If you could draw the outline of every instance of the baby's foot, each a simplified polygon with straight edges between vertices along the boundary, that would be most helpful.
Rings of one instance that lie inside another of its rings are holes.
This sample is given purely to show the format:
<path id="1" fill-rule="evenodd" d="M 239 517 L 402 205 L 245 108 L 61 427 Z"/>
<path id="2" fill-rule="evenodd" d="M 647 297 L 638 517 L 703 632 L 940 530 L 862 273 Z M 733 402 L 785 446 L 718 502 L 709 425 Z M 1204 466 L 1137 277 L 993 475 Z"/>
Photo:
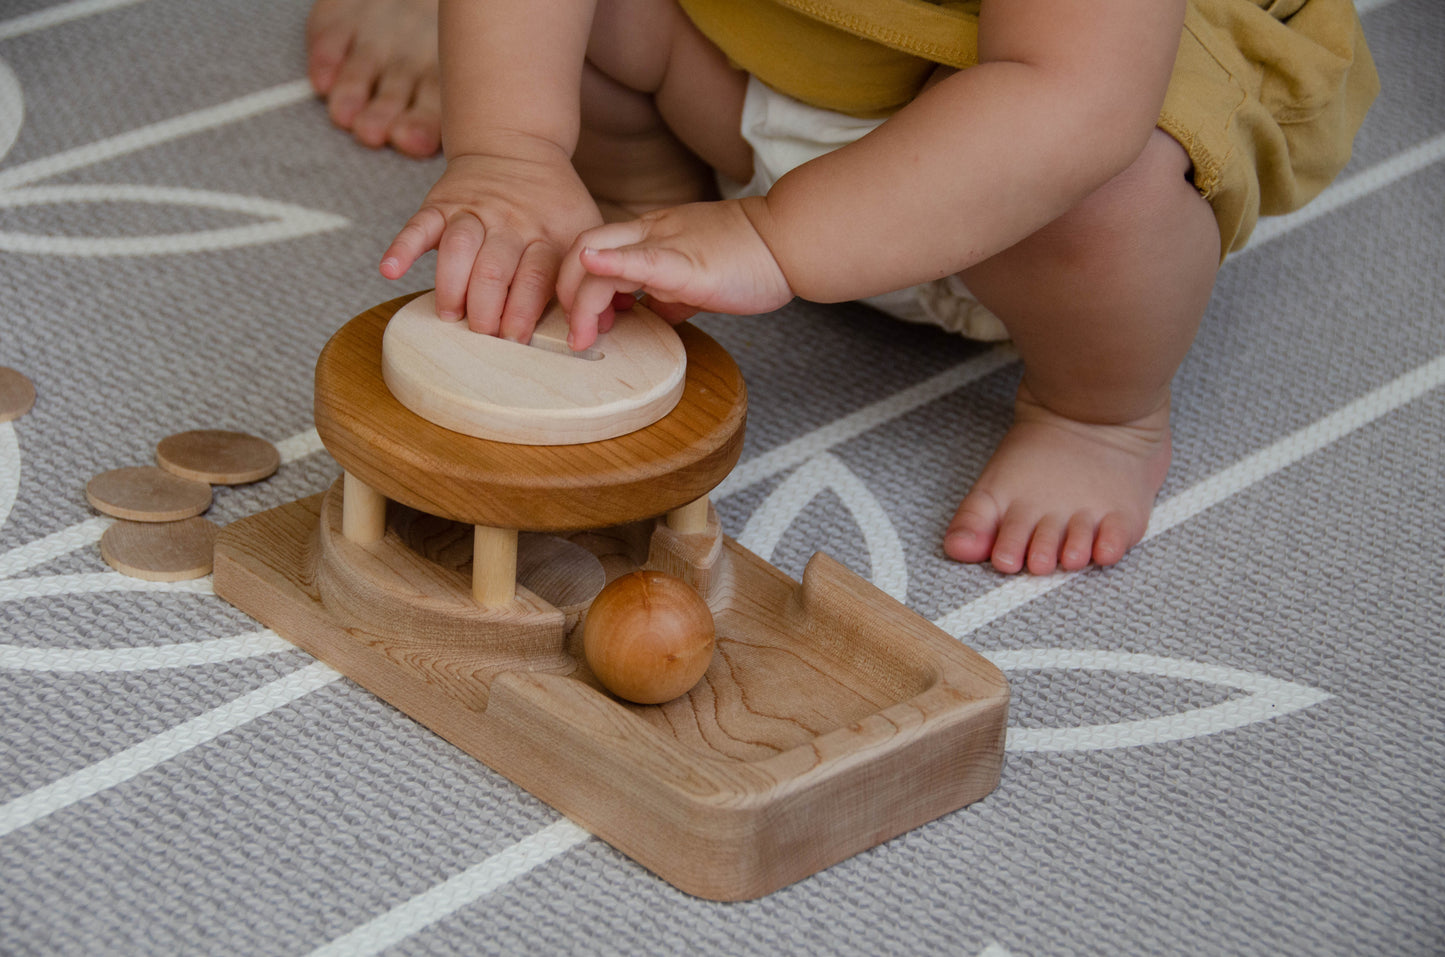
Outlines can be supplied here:
<path id="1" fill-rule="evenodd" d="M 425 159 L 440 149 L 441 132 L 437 26 L 437 0 L 315 0 L 307 22 L 308 74 L 314 89 L 326 99 L 332 121 L 370 148 L 390 144 L 403 153 Z"/>
<path id="2" fill-rule="evenodd" d="M 1104 425 L 1075 421 L 1043 407 L 1021 386 L 1016 404 L 1014 424 L 961 504 L 945 535 L 943 546 L 947 556 L 969 564 L 990 560 L 997 570 L 1011 574 L 1026 568 L 1033 574 L 1047 574 L 1060 567 L 1074 571 L 1092 562 L 1111 566 L 1143 537 L 1154 500 L 1168 470 L 1171 452 L 1168 401 L 1148 415 L 1132 422 Z"/>

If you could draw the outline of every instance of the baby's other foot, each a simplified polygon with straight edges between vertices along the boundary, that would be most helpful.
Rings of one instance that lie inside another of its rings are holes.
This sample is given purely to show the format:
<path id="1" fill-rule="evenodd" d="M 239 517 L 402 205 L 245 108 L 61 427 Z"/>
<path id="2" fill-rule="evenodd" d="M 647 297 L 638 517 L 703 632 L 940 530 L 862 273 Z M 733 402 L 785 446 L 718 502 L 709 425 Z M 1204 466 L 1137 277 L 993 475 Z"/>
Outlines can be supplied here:
<path id="1" fill-rule="evenodd" d="M 1092 563 L 1111 566 L 1143 537 L 1154 501 L 1167 472 L 1171 454 L 1168 401 L 1147 416 L 1122 424 L 1097 424 L 1072 420 L 1038 404 L 1023 386 L 1016 402 L 1014 423 L 955 514 L 944 536 L 944 553 L 960 562 L 977 563 L 989 560 L 997 570 L 1011 575 L 1025 568 L 1033 574 L 1048 574 L 1058 568 L 1076 570 Z"/>
<path id="2" fill-rule="evenodd" d="M 404 154 L 422 158 L 434 155 L 440 149 L 441 129 L 437 26 L 437 0 L 315 0 L 307 22 L 308 74 L 314 89 L 325 98 L 332 121 L 367 146 L 378 147 L 389 144 Z"/>

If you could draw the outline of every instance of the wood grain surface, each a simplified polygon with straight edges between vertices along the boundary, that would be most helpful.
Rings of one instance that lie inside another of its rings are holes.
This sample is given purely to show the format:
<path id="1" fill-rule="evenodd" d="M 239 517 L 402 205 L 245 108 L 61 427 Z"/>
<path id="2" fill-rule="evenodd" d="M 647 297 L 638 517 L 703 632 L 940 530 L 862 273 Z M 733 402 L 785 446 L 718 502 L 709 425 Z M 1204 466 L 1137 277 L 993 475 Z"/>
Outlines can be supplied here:
<path id="1" fill-rule="evenodd" d="M 661 520 L 571 536 L 612 572 L 641 564 L 687 565 L 691 554 L 712 565 L 700 572 L 717 627 L 717 653 L 699 685 L 683 697 L 662 706 L 630 705 L 606 693 L 578 657 L 581 627 L 524 587 L 508 609 L 481 609 L 467 601 L 467 579 L 458 562 L 468 549 L 464 523 L 441 534 L 436 518 L 394 507 L 386 537 L 366 548 L 344 540 L 335 488 L 327 505 L 317 496 L 246 518 L 224 529 L 216 547 L 216 593 L 535 794 L 677 886 L 701 897 L 732 900 L 761 896 L 987 794 L 996 785 L 1002 764 L 1008 683 L 985 659 L 824 555 L 813 556 L 800 585 L 728 538 L 678 535 Z M 453 576 L 445 599 L 432 584 L 440 567 Z"/>
<path id="2" fill-rule="evenodd" d="M 388 323 L 382 343 L 382 375 L 389 390 L 405 407 L 427 420 L 459 433 L 495 441 L 531 445 L 580 444 L 619 436 L 651 424 L 675 407 L 683 392 L 686 353 L 674 329 L 653 313 L 638 308 L 604 334 L 593 348 L 575 354 L 566 346 L 567 318 L 557 302 L 546 310 L 528 345 L 470 331 L 466 322 L 441 320 L 436 313 L 433 292 L 409 301 Z"/>
<path id="3" fill-rule="evenodd" d="M 200 578 L 210 573 L 213 565 L 213 547 L 220 528 L 207 519 L 197 517 L 174 522 L 156 523 L 117 522 L 105 531 L 100 542 L 101 554 L 105 561 L 117 571 L 127 576 L 150 581 L 167 582 Z"/>
<path id="4" fill-rule="evenodd" d="M 163 469 L 186 478 L 211 484 L 228 485 L 246 484 L 264 479 L 276 471 L 280 463 L 280 454 L 276 447 L 267 440 L 244 433 L 224 430 L 193 430 L 169 436 L 159 442 L 155 451 L 157 463 Z"/>
<path id="5" fill-rule="evenodd" d="M 199 515 L 210 507 L 213 496 L 210 484 L 185 478 L 153 466 L 117 468 L 97 475 L 88 482 L 85 491 L 88 502 L 102 513 L 126 520 L 140 522 L 173 522 Z"/>
<path id="6" fill-rule="evenodd" d="M 408 300 L 404 297 L 363 312 L 335 334 L 321 353 L 316 370 L 315 423 L 326 448 L 343 468 L 386 497 L 428 513 L 471 524 L 534 531 L 566 531 L 613 526 L 658 515 L 705 497 L 729 473 L 741 453 L 747 393 L 736 364 L 716 342 L 689 323 L 676 329 L 688 356 L 683 396 L 673 410 L 648 427 L 618 437 L 577 445 L 515 445 L 462 435 L 425 420 L 401 405 L 385 386 L 381 370 L 381 343 L 388 320 Z"/>

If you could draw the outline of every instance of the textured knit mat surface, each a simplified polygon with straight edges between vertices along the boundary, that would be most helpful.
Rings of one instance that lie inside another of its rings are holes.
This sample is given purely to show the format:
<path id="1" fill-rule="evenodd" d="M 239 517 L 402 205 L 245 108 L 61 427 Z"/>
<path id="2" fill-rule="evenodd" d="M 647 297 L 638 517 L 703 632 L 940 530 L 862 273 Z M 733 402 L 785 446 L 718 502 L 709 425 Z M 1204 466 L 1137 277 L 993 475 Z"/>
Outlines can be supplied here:
<path id="1" fill-rule="evenodd" d="M 794 304 L 772 316 L 700 320 L 735 355 L 750 385 L 751 413 L 743 461 L 715 499 L 729 533 L 795 577 L 815 549 L 828 552 L 1001 666 L 1014 689 L 1003 783 L 990 797 L 758 901 L 725 905 L 687 897 L 335 672 L 286 645 L 212 594 L 209 581 L 153 586 L 111 572 L 96 547 L 105 525 L 82 491 L 97 472 L 149 462 L 157 440 L 188 428 L 240 429 L 276 441 L 285 461 L 271 480 L 218 492 L 210 516 L 222 524 L 325 488 L 338 471 L 311 431 L 312 364 L 327 337 L 354 313 L 428 283 L 424 274 L 392 285 L 375 272 L 381 250 L 441 168 L 362 148 L 332 128 L 302 79 L 304 0 L 3 0 L 0 20 L 0 365 L 22 369 L 38 386 L 34 411 L 0 428 L 0 954 L 887 953 L 973 955 L 1163 954 L 1441 954 L 1445 948 L 1445 763 L 1442 431 L 1445 427 L 1445 5 L 1436 0 L 1375 0 L 1362 13 L 1385 86 L 1342 179 L 1301 215 L 1263 223 L 1251 246 L 1229 262 L 1176 388 L 1176 457 L 1146 541 L 1111 570 L 1015 579 L 943 559 L 939 531 L 1007 425 L 1018 366 L 1011 353 L 894 322 L 864 307 Z"/>

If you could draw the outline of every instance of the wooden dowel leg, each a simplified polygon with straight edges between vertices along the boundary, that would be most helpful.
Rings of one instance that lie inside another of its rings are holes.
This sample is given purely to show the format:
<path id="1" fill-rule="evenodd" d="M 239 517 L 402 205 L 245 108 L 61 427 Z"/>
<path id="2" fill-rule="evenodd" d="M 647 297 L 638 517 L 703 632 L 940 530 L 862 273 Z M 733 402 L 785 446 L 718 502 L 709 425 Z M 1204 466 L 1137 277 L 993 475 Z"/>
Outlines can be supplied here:
<path id="1" fill-rule="evenodd" d="M 667 526 L 679 534 L 694 534 L 706 531 L 709 512 L 709 498 L 705 495 L 698 500 L 673 510 L 666 515 Z"/>
<path id="2" fill-rule="evenodd" d="M 485 606 L 497 606 L 511 603 L 515 598 L 518 537 L 517 530 L 480 526 L 475 526 L 473 561 L 473 595 L 478 604 Z"/>
<path id="3" fill-rule="evenodd" d="M 342 533 L 346 539 L 359 544 L 370 544 L 380 540 L 385 532 L 387 499 L 381 494 L 348 472 L 344 474 L 343 496 Z"/>

